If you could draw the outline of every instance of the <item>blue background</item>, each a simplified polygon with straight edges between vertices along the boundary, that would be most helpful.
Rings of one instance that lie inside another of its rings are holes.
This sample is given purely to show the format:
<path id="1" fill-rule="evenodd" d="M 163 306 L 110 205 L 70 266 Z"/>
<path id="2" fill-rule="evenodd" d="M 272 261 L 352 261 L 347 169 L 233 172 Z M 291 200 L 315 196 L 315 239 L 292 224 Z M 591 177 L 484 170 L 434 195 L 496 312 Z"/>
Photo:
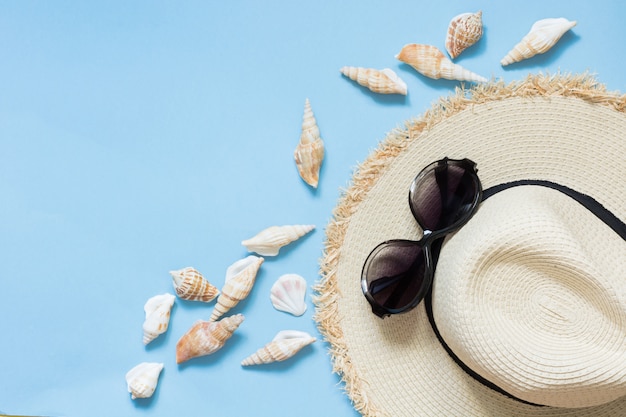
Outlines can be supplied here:
<path id="1" fill-rule="evenodd" d="M 428 79 L 393 58 L 406 43 L 427 43 L 443 49 L 449 19 L 460 13 L 482 10 L 485 33 L 481 41 L 454 61 L 483 76 L 514 82 L 530 73 L 591 73 L 610 90 L 626 91 L 624 70 L 626 2 L 618 1 L 378 1 L 184 1 L 0 1 L 0 286 L 0 409 L 3 413 L 78 416 L 256 415 L 273 416 L 357 415 L 332 369 L 327 344 L 322 341 L 314 322 L 310 288 L 307 294 L 308 311 L 300 318 L 274 310 L 269 301 L 269 287 L 283 273 L 299 273 L 312 286 L 317 280 L 326 224 L 355 167 L 368 156 L 387 132 L 428 109 L 437 98 L 451 94 L 460 82 Z M 315 224 L 317 229 L 273 258 L 267 257 L 250 297 L 234 309 L 247 318 L 221 352 L 180 366 L 175 363 L 175 341 L 198 319 L 207 319 L 214 305 L 176 300 L 168 332 L 146 347 L 142 343 L 143 305 L 150 296 L 173 291 L 168 271 L 193 265 L 220 288 L 228 265 L 248 254 L 240 242 L 270 225 Z M 299 178 L 292 153 L 299 139 L 304 102 L 308 96 L 327 148 L 319 188 L 314 191 Z M 579 22 L 549 53 L 503 68 L 498 63 L 538 19 L 562 16 Z M 287 362 L 244 370 L 238 363 L 283 329 L 305 330 L 319 339 Z M 408 97 L 376 95 L 340 75 L 339 68 L 345 65 L 393 69 L 408 85 Z M 143 360 L 166 364 L 153 398 L 133 401 L 126 390 L 125 372 Z"/>

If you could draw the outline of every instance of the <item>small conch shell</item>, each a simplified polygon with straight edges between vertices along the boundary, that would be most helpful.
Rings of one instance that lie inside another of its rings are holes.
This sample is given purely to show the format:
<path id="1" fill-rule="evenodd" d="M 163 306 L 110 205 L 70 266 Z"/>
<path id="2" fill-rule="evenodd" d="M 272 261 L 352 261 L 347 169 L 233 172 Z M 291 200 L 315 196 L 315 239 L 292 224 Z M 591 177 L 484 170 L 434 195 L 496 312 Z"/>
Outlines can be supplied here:
<path id="1" fill-rule="evenodd" d="M 270 298 L 273 306 L 278 310 L 286 312 L 295 316 L 299 316 L 303 315 L 307 308 L 305 301 L 306 288 L 306 280 L 301 276 L 297 274 L 284 274 L 278 278 L 271 288 L 270 293 Z"/>
<path id="2" fill-rule="evenodd" d="M 251 255 L 237 261 L 227 268 L 225 282 L 209 320 L 214 321 L 216 320 L 248 296 L 255 282 L 257 274 L 261 265 L 264 261 L 264 258 Z"/>
<path id="3" fill-rule="evenodd" d="M 431 45 L 415 44 L 406 44 L 396 56 L 397 59 L 412 66 L 416 70 L 423 75 L 434 79 L 438 79 L 442 78 L 452 80 L 479 82 L 486 82 L 487 79 L 464 68 L 448 59 L 439 49 Z"/>
<path id="4" fill-rule="evenodd" d="M 187 267 L 182 269 L 174 271 L 170 271 L 176 293 L 181 299 L 197 301 L 208 302 L 212 301 L 219 293 L 218 289 L 203 277 L 201 273 L 192 267 Z"/>
<path id="5" fill-rule="evenodd" d="M 143 324 L 143 342 L 145 346 L 161 334 L 165 333 L 168 328 L 170 317 L 170 312 L 175 300 L 175 296 L 166 292 L 165 294 L 155 296 L 150 298 L 146 303 L 144 307 L 145 315 L 145 320 Z"/>
<path id="6" fill-rule="evenodd" d="M 282 361 L 292 357 L 304 347 L 316 341 L 316 339 L 305 332 L 292 330 L 285 330 L 279 332 L 270 343 L 261 348 L 241 362 L 241 366 L 259 365 Z"/>
<path id="7" fill-rule="evenodd" d="M 321 138 L 318 126 L 310 105 L 309 99 L 306 98 L 302 126 L 302 131 L 300 140 L 294 152 L 294 157 L 299 174 L 304 181 L 312 187 L 317 188 L 319 180 L 319 174 L 324 155 L 324 143 Z"/>
<path id="8" fill-rule="evenodd" d="M 407 85 L 394 71 L 388 68 L 381 70 L 368 68 L 343 66 L 340 70 L 341 73 L 350 79 L 367 88 L 373 92 L 383 94 L 396 94 L 407 95 Z"/>
<path id="9" fill-rule="evenodd" d="M 535 55 L 547 52 L 551 47 L 555 45 L 562 36 L 565 33 L 576 25 L 577 21 L 570 21 L 564 18 L 550 18 L 540 20 L 533 24 L 528 34 L 525 35 L 519 43 L 514 46 L 500 62 L 502 67 L 531 57 Z"/>
<path id="10" fill-rule="evenodd" d="M 473 45 L 482 37 L 483 32 L 482 15 L 482 10 L 475 13 L 465 13 L 455 16 L 449 23 L 445 45 L 447 51 L 452 59 L 458 57 L 464 50 Z"/>
<path id="11" fill-rule="evenodd" d="M 131 399 L 144 398 L 148 398 L 152 396 L 157 386 L 159 376 L 164 366 L 164 363 L 156 363 L 142 362 L 126 373 L 125 377 L 127 384 L 128 390 L 131 394 Z"/>
<path id="12" fill-rule="evenodd" d="M 263 230 L 253 237 L 249 239 L 242 241 L 242 245 L 246 247 L 248 251 L 256 253 L 263 256 L 277 256 L 280 248 L 298 239 L 313 230 L 316 226 L 312 225 L 286 225 L 284 226 L 272 226 Z"/>
<path id="13" fill-rule="evenodd" d="M 208 321 L 198 320 L 178 341 L 176 347 L 176 362 L 180 364 L 190 359 L 211 354 L 223 347 L 225 343 L 244 320 L 243 314 L 237 314 L 232 316 L 226 317 L 218 321 Z"/>

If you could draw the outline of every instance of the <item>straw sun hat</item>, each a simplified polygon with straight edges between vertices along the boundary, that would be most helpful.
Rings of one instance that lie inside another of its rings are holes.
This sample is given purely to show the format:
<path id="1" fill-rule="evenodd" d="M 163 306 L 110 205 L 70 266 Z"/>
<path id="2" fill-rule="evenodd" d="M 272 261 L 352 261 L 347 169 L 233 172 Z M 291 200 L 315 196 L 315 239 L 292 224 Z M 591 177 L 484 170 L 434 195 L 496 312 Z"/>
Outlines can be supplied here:
<path id="1" fill-rule="evenodd" d="M 321 264 L 321 279 L 317 285 L 315 320 L 330 346 L 334 370 L 342 376 L 346 390 L 356 409 L 366 416 L 626 416 L 626 102 L 626 97 L 609 92 L 589 75 L 535 75 L 514 83 L 493 82 L 466 90 L 459 89 L 453 96 L 441 100 L 422 116 L 393 131 L 357 169 L 326 230 L 326 245 Z M 382 319 L 374 315 L 361 289 L 361 274 L 365 260 L 378 243 L 391 239 L 419 240 L 422 233 L 409 208 L 407 197 L 411 181 L 422 168 L 445 157 L 474 160 L 484 191 L 503 184 L 530 180 L 526 184 L 499 190 L 482 201 L 472 219 L 444 241 L 433 278 L 432 295 L 411 311 Z"/>

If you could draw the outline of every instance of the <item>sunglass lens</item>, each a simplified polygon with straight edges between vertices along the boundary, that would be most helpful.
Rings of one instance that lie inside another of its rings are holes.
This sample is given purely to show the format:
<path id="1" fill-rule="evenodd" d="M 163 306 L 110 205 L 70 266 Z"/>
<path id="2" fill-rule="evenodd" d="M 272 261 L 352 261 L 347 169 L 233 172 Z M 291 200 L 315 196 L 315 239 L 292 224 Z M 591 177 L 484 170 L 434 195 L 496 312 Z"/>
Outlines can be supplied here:
<path id="1" fill-rule="evenodd" d="M 388 310 L 399 311 L 417 303 L 416 297 L 425 291 L 424 287 L 426 264 L 422 246 L 415 242 L 399 240 L 395 241 L 384 242 L 374 249 L 367 259 L 363 269 L 363 289 L 377 305 Z"/>
<path id="2" fill-rule="evenodd" d="M 467 219 L 476 205 L 478 196 L 480 192 L 480 184 L 473 166 L 463 161 L 451 161 L 434 164 L 420 173 L 411 186 L 409 198 L 413 214 L 422 227 L 431 231 L 445 229 L 462 220 Z"/>

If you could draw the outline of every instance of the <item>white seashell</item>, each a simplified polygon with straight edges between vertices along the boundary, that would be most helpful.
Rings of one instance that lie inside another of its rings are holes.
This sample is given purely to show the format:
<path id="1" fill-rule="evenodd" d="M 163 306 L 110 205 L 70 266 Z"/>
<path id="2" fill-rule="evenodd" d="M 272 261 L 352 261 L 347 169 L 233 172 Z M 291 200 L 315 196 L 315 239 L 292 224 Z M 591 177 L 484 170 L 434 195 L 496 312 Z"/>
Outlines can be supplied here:
<path id="1" fill-rule="evenodd" d="M 136 366 L 126 373 L 125 377 L 126 379 L 128 390 L 131 394 L 131 399 L 144 398 L 148 398 L 152 396 L 157 386 L 159 376 L 164 366 L 164 363 L 155 363 L 143 362 Z"/>
<path id="2" fill-rule="evenodd" d="M 209 320 L 214 321 L 216 320 L 248 296 L 255 282 L 257 274 L 261 265 L 264 261 L 264 258 L 251 255 L 233 263 L 226 271 L 225 283 L 219 296 L 213 311 Z"/>
<path id="3" fill-rule="evenodd" d="M 321 138 L 318 126 L 310 105 L 308 97 L 305 101 L 305 106 L 302 125 L 302 131 L 300 140 L 294 152 L 294 157 L 299 174 L 304 181 L 312 187 L 317 188 L 319 180 L 319 174 L 324 156 L 324 143 Z"/>
<path id="4" fill-rule="evenodd" d="M 406 44 L 396 56 L 397 59 L 410 65 L 423 75 L 435 79 L 443 79 L 478 82 L 485 82 L 489 80 L 464 68 L 459 65 L 452 62 L 437 48 L 431 45 L 415 44 Z"/>
<path id="5" fill-rule="evenodd" d="M 165 294 L 155 296 L 150 298 L 146 303 L 144 307 L 145 315 L 145 320 L 143 324 L 143 342 L 145 346 L 168 329 L 170 317 L 170 312 L 175 300 L 175 296 L 166 292 Z"/>
<path id="6" fill-rule="evenodd" d="M 394 71 L 388 68 L 381 70 L 368 68 L 343 66 L 340 70 L 342 74 L 361 85 L 376 93 L 385 94 L 396 94 L 407 95 L 407 85 Z"/>
<path id="7" fill-rule="evenodd" d="M 282 361 L 292 357 L 304 347 L 316 341 L 316 339 L 305 332 L 292 330 L 286 330 L 278 333 L 273 340 L 242 361 L 240 365 L 245 366 L 265 364 Z"/>
<path id="8" fill-rule="evenodd" d="M 173 284 L 177 295 L 182 299 L 195 301 L 210 302 L 219 294 L 219 290 L 203 277 L 201 273 L 192 267 L 187 267 L 182 269 L 174 271 L 170 271 L 170 275 L 172 276 Z"/>
<path id="9" fill-rule="evenodd" d="M 449 23 L 445 45 L 447 51 L 452 59 L 458 57 L 464 50 L 473 45 L 483 36 L 482 11 L 476 13 L 465 13 L 455 16 Z"/>
<path id="10" fill-rule="evenodd" d="M 520 42 L 514 46 L 500 62 L 502 67 L 546 52 L 555 45 L 562 36 L 565 33 L 576 25 L 577 21 L 570 21 L 564 18 L 549 18 L 537 21 L 531 28 L 528 34 L 524 36 Z"/>
<path id="11" fill-rule="evenodd" d="M 295 316 L 299 316 L 303 315 L 307 308 L 305 301 L 305 297 L 307 286 L 306 280 L 301 276 L 297 274 L 286 274 L 279 277 L 271 288 L 270 297 L 272 304 L 277 310 L 283 311 L 291 314 Z"/>
<path id="12" fill-rule="evenodd" d="M 179 364 L 188 360 L 194 358 L 211 354 L 217 351 L 223 347 L 225 343 L 244 320 L 243 314 L 237 314 L 218 321 L 205 321 L 199 320 L 178 340 L 176 347 L 176 362 Z"/>
<path id="13" fill-rule="evenodd" d="M 278 254 L 280 248 L 298 239 L 313 230 L 316 227 L 313 225 L 287 225 L 283 226 L 272 226 L 263 230 L 253 237 L 249 239 L 242 241 L 242 245 L 246 247 L 248 251 L 256 253 L 263 256 L 274 256 Z"/>

